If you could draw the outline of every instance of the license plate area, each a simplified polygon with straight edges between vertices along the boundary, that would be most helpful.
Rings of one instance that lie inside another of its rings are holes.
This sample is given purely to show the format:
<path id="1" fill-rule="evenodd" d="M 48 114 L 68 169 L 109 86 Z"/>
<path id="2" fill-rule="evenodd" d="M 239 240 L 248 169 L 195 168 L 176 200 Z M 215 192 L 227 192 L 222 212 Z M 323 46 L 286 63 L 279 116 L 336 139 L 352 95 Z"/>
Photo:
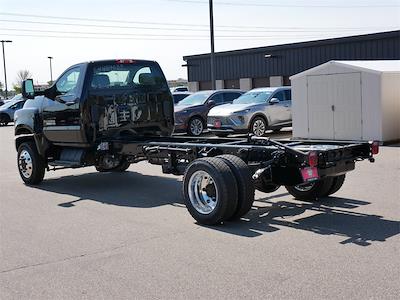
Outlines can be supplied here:
<path id="1" fill-rule="evenodd" d="M 221 120 L 217 119 L 215 120 L 214 121 L 214 127 L 217 128 L 221 128 L 222 126 Z"/>
<path id="2" fill-rule="evenodd" d="M 304 182 L 311 182 L 315 181 L 319 179 L 318 169 L 315 167 L 310 167 L 306 168 L 300 169 L 302 176 Z"/>

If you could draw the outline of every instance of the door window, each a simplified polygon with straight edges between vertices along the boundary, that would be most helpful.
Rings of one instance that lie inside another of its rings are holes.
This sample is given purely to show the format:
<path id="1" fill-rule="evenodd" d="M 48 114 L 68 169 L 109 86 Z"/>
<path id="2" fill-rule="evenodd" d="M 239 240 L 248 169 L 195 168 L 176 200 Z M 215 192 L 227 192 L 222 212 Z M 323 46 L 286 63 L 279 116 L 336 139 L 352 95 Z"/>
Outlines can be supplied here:
<path id="1" fill-rule="evenodd" d="M 222 94 L 223 93 L 217 93 L 219 94 L 215 94 L 209 99 L 214 101 L 216 105 L 221 104 L 222 104 L 224 100 Z"/>
<path id="2" fill-rule="evenodd" d="M 223 94 L 224 102 L 225 103 L 230 103 L 234 100 L 240 97 L 241 95 L 241 93 L 237 93 L 229 92 L 230 93 L 225 93 Z"/>
<path id="3" fill-rule="evenodd" d="M 76 67 L 69 70 L 65 73 L 62 76 L 57 82 L 56 85 L 58 91 L 64 94 L 73 94 L 75 93 L 75 89 L 78 83 L 80 75 L 80 67 Z"/>
<path id="4" fill-rule="evenodd" d="M 280 91 L 276 93 L 275 93 L 273 97 L 271 98 L 276 98 L 280 101 L 285 101 L 285 96 L 284 91 Z"/>
<path id="5" fill-rule="evenodd" d="M 291 101 L 292 97 L 291 96 L 291 90 L 285 90 L 284 93 L 285 93 L 285 97 L 286 101 Z"/>
<path id="6" fill-rule="evenodd" d="M 18 102 L 11 106 L 10 108 L 16 110 L 21 109 L 23 107 L 24 103 L 25 102 L 21 101 L 19 102 Z"/>

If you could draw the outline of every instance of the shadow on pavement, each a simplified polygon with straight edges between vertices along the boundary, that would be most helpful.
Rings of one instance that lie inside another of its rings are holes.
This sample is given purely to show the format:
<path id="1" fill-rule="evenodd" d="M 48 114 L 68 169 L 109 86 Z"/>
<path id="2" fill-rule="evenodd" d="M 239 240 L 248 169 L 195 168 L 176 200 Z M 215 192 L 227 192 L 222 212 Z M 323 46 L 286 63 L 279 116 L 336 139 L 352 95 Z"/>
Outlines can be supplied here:
<path id="1" fill-rule="evenodd" d="M 359 213 L 351 210 L 371 203 L 359 200 L 330 197 L 314 203 L 293 200 L 289 202 L 285 200 L 291 197 L 287 192 L 256 200 L 252 209 L 242 220 L 234 222 L 226 222 L 221 226 L 206 226 L 210 229 L 245 237 L 256 237 L 269 232 L 274 232 L 284 228 L 288 228 L 307 231 L 322 235 L 331 235 L 343 237 L 341 244 L 353 243 L 362 246 L 367 246 L 374 242 L 381 242 L 400 233 L 400 221 L 384 220 L 382 216 Z M 96 173 L 68 176 L 57 179 L 48 179 L 35 188 L 47 191 L 75 196 L 77 200 L 59 204 L 60 207 L 73 208 L 79 201 L 90 200 L 111 205 L 147 208 L 169 205 L 184 207 L 181 192 L 181 182 L 178 178 L 144 175 L 135 172 L 113 173 Z"/>
<path id="2" fill-rule="evenodd" d="M 74 196 L 79 199 L 72 201 L 59 204 L 59 206 L 66 208 L 74 207 L 79 202 L 85 200 L 91 200 L 106 204 L 121 206 L 150 208 L 165 205 L 183 205 L 181 194 L 181 183 L 178 178 L 173 178 L 145 175 L 138 173 L 129 171 L 121 173 L 91 173 L 73 176 L 66 176 L 59 179 L 48 179 L 35 188 L 47 191 Z"/>
<path id="3" fill-rule="evenodd" d="M 227 223 L 223 226 L 211 228 L 228 233 L 249 237 L 255 237 L 267 232 L 272 232 L 277 231 L 285 227 L 312 232 L 317 234 L 326 235 L 333 235 L 343 237 L 341 244 L 353 243 L 362 246 L 367 246 L 376 241 L 383 242 L 387 239 L 400 233 L 400 222 L 396 221 L 386 220 L 377 215 L 371 215 L 355 212 L 350 210 L 371 203 L 363 201 L 350 199 L 332 197 L 321 199 L 321 201 L 312 203 L 293 200 L 293 202 L 284 201 L 272 202 L 274 196 L 258 200 L 271 206 L 266 207 L 259 207 L 255 206 L 245 217 L 238 222 Z M 277 197 L 287 196 L 289 194 L 281 194 Z M 308 216 L 311 212 L 312 216 Z"/>

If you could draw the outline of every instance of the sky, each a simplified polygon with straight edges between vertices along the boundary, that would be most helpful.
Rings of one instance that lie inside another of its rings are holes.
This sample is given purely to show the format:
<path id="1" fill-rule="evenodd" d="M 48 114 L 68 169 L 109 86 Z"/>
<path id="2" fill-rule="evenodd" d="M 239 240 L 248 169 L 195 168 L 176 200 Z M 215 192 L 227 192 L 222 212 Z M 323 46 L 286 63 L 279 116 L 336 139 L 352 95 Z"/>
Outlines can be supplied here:
<path id="1" fill-rule="evenodd" d="M 188 77 L 182 56 L 210 52 L 209 27 L 209 13 L 208 0 L 80 0 L 57 1 L 43 0 L 30 1 L 24 0 L 0 0 L 0 40 L 10 40 L 14 42 L 5 44 L 8 90 L 16 81 L 16 73 L 24 69 L 31 71 L 35 83 L 44 83 L 50 80 L 49 56 L 53 57 L 53 79 L 57 78 L 70 65 L 85 61 L 101 59 L 127 58 L 155 60 L 159 62 L 168 80 Z M 400 28 L 400 0 L 272 0 L 214 0 L 215 44 L 215 51 L 223 51 L 360 34 L 396 30 Z M 0 82 L 4 82 L 4 69 L 0 67 Z"/>

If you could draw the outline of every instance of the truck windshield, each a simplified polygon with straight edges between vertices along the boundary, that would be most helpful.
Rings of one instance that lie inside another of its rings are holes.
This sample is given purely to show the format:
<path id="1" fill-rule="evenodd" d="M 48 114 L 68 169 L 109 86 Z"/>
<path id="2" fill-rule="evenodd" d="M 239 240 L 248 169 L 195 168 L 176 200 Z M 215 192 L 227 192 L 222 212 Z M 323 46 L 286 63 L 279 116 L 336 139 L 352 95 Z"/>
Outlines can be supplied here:
<path id="1" fill-rule="evenodd" d="M 273 92 L 267 91 L 260 91 L 256 92 L 248 92 L 244 94 L 237 99 L 232 102 L 235 104 L 249 104 L 256 103 L 254 104 L 264 103 L 266 102 L 272 93 Z"/>
<path id="2" fill-rule="evenodd" d="M 158 88 L 163 87 L 168 87 L 164 76 L 158 65 L 151 62 L 134 62 L 130 63 L 107 63 L 94 66 L 91 81 L 91 89 L 114 89 L 138 87 L 154 87 Z"/>

